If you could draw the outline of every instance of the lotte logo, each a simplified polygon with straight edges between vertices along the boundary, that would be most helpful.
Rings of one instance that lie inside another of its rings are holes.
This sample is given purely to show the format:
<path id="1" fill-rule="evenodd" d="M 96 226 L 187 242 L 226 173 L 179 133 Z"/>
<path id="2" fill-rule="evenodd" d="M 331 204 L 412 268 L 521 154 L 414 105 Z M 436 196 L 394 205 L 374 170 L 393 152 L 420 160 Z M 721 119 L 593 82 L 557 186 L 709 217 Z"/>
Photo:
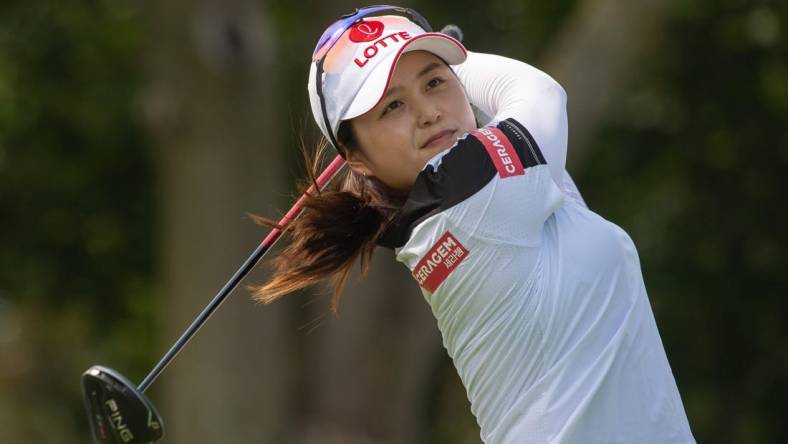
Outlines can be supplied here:
<path id="1" fill-rule="evenodd" d="M 383 23 L 378 21 L 363 21 L 356 24 L 351 28 L 349 36 L 350 40 L 357 43 L 368 42 L 374 40 L 380 36 L 384 29 Z"/>

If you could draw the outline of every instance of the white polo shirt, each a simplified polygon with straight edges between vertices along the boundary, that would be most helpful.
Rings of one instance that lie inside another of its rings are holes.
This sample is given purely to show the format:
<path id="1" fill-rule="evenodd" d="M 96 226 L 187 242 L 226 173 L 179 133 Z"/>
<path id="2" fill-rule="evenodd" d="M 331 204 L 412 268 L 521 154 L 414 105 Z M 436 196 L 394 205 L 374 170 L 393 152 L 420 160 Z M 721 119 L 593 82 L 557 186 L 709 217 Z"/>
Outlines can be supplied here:
<path id="1" fill-rule="evenodd" d="M 565 92 L 551 77 L 524 63 L 498 56 L 469 52 L 468 60 L 455 68 L 473 104 L 494 118 L 491 124 L 460 139 L 456 145 L 434 157 L 420 174 L 400 217 L 389 226 L 379 243 L 395 249 L 397 259 L 411 270 L 434 314 L 446 348 L 464 384 L 485 444 L 562 443 L 695 443 L 660 337 L 645 290 L 635 245 L 623 230 L 588 209 L 565 171 L 567 132 Z"/>

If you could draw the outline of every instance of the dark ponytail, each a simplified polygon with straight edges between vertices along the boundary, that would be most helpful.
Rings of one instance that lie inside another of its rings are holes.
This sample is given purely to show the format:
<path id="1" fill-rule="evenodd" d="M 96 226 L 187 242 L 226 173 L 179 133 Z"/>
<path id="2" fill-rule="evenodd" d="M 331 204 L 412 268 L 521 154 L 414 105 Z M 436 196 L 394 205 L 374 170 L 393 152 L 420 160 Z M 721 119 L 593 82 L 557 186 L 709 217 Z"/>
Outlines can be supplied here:
<path id="1" fill-rule="evenodd" d="M 366 273 L 378 239 L 391 219 L 398 212 L 404 197 L 397 195 L 376 179 L 358 175 L 346 167 L 334 180 L 329 188 L 305 199 L 301 215 L 285 229 L 285 233 L 291 238 L 291 242 L 272 262 L 274 274 L 269 283 L 254 289 L 254 298 L 267 304 L 287 294 L 326 279 L 331 279 L 334 289 L 331 304 L 332 310 L 336 311 L 342 289 L 355 262 L 359 260 L 362 274 Z M 301 186 L 302 192 L 315 182 L 320 167 L 334 150 L 323 140 L 313 155 L 304 150 L 308 181 Z M 338 140 L 349 149 L 356 149 L 357 145 L 350 122 L 342 122 L 339 129 Z M 269 226 L 276 226 L 275 222 L 267 219 L 254 217 L 257 222 Z"/>

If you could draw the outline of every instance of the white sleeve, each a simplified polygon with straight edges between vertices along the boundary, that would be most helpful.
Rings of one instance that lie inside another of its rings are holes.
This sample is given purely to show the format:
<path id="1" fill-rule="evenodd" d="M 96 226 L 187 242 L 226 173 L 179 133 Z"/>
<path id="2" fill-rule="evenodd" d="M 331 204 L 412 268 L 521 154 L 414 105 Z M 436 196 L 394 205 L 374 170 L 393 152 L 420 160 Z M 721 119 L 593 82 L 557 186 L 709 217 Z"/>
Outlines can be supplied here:
<path id="1" fill-rule="evenodd" d="M 452 66 L 465 88 L 471 103 L 487 115 L 492 116 L 494 123 L 512 117 L 526 127 L 540 147 L 550 169 L 553 179 L 562 189 L 567 147 L 567 127 L 566 94 L 562 86 L 545 73 L 523 62 L 501 56 L 468 51 L 468 58 L 463 64 Z"/>

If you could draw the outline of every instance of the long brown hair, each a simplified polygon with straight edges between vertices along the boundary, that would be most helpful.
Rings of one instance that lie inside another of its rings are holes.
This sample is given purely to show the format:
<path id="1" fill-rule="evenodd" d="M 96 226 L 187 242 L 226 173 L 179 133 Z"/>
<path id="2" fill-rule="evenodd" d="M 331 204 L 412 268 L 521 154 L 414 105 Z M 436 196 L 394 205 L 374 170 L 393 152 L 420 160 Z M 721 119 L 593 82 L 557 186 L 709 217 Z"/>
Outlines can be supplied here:
<path id="1" fill-rule="evenodd" d="M 301 215 L 285 228 L 285 234 L 290 237 L 291 242 L 271 263 L 274 269 L 273 277 L 267 284 L 254 288 L 254 298 L 265 303 L 270 303 L 292 292 L 324 280 L 329 280 L 333 282 L 332 310 L 336 312 L 343 287 L 355 262 L 359 259 L 362 275 L 366 274 L 377 241 L 389 221 L 397 214 L 404 200 L 404 196 L 399 195 L 375 178 L 358 175 L 347 166 L 333 181 L 326 190 L 311 195 L 303 202 Z M 308 180 L 299 186 L 301 193 L 314 184 L 320 168 L 335 151 L 323 138 L 313 153 L 303 149 Z M 343 147 L 349 150 L 358 149 L 351 122 L 346 120 L 340 124 L 337 138 Z M 266 226 L 277 226 L 274 221 L 254 216 L 255 221 Z"/>

